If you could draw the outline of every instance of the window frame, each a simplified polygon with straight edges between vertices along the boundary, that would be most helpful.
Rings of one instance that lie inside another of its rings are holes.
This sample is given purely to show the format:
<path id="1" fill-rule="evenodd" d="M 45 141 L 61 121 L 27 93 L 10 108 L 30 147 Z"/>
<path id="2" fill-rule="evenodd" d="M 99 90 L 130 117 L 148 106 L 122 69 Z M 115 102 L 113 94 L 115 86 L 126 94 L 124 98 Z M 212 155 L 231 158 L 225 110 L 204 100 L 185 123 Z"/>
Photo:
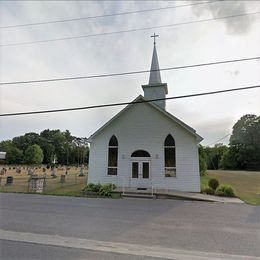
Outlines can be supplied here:
<path id="1" fill-rule="evenodd" d="M 167 178 L 171 178 L 171 177 L 175 178 L 177 177 L 176 166 L 176 145 L 175 140 L 171 134 L 168 134 L 164 140 L 164 144 L 163 148 L 164 152 L 164 177 Z M 166 153 L 167 149 L 174 149 L 174 153 L 175 159 L 174 157 L 175 166 L 166 166 Z M 174 145 L 165 145 L 167 138 L 170 138 L 168 137 L 172 138 L 172 140 Z M 167 170 L 173 170 L 174 174 L 172 175 L 167 174 L 166 171 Z"/>
<path id="2" fill-rule="evenodd" d="M 107 175 L 110 176 L 117 176 L 118 172 L 118 146 L 119 148 L 118 144 L 118 140 L 116 136 L 114 135 L 113 134 L 109 140 L 108 145 L 108 150 L 107 148 L 108 153 L 107 170 Z M 109 163 L 111 162 L 110 158 L 111 154 L 111 148 L 114 149 L 116 149 L 116 166 L 110 166 Z M 116 140 L 117 146 L 113 145 L 110 145 L 111 142 L 114 137 Z M 115 174 L 113 174 L 109 173 L 109 170 L 112 170 L 115 169 Z"/>

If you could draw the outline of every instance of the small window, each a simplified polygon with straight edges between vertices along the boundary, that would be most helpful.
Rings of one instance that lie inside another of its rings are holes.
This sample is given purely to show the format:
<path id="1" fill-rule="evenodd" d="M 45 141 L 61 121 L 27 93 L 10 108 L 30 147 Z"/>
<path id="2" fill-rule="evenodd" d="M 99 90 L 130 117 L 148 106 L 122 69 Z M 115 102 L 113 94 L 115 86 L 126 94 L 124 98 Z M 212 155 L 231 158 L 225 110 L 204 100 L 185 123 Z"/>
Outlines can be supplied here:
<path id="1" fill-rule="evenodd" d="M 118 142 L 117 138 L 113 135 L 110 139 L 109 143 L 108 152 L 108 175 L 117 175 L 118 156 Z"/>
<path id="2" fill-rule="evenodd" d="M 117 138 L 113 135 L 110 139 L 109 144 L 109 146 L 116 146 L 117 147 L 118 146 L 118 142 Z"/>
<path id="3" fill-rule="evenodd" d="M 141 164 L 143 164 L 142 168 L 143 166 L 143 178 L 145 179 L 149 179 L 149 162 L 144 162 Z"/>
<path id="4" fill-rule="evenodd" d="M 132 157 L 150 157 L 150 155 L 147 151 L 141 150 L 136 150 L 138 151 L 133 152 L 131 156 Z"/>
<path id="5" fill-rule="evenodd" d="M 132 162 L 132 178 L 138 178 L 139 170 L 138 168 L 139 166 L 138 162 Z"/>
<path id="6" fill-rule="evenodd" d="M 165 140 L 164 145 L 165 146 L 175 146 L 175 142 L 172 136 L 170 135 L 168 135 Z"/>
<path id="7" fill-rule="evenodd" d="M 168 135 L 165 140 L 164 143 L 164 148 L 165 166 L 165 177 L 176 177 L 176 156 L 175 143 L 174 138 L 170 135 Z"/>

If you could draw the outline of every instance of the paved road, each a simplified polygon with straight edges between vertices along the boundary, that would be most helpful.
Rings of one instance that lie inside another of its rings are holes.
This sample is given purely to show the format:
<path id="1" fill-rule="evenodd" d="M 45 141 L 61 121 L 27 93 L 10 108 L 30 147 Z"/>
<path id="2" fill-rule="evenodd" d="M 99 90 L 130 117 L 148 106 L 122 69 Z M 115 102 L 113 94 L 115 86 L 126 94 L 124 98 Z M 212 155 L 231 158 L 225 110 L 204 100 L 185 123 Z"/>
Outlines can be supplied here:
<path id="1" fill-rule="evenodd" d="M 114 243 L 111 247 L 111 259 L 128 259 L 128 254 L 116 258 L 115 252 L 119 242 L 123 244 L 122 248 L 129 244 L 136 246 L 131 248 L 137 251 L 139 244 L 145 248 L 166 248 L 170 250 L 187 250 L 187 252 L 209 252 L 217 254 L 226 254 L 250 256 L 260 256 L 260 208 L 243 204 L 232 204 L 163 200 L 145 200 L 131 199 L 127 200 L 99 199 L 45 196 L 20 194 L 1 194 L 0 195 L 0 230 L 13 231 L 13 237 L 24 237 L 24 232 L 40 235 L 34 239 L 40 241 L 45 234 L 48 239 L 55 236 L 85 239 L 87 241 L 104 241 L 105 246 L 110 242 Z M 67 248 L 41 244 L 35 245 L 29 240 L 25 243 L 12 238 L 9 242 L 5 238 L 2 242 L 1 254 L 3 259 L 7 259 L 6 251 L 13 246 L 17 246 L 17 252 L 28 252 L 29 244 L 33 247 L 31 254 L 35 251 L 45 251 L 45 247 L 54 254 L 66 255 L 70 259 L 65 250 L 69 250 L 76 257 L 70 257 L 76 259 L 82 259 L 80 255 L 95 254 L 97 258 L 89 257 L 89 259 L 102 259 L 103 252 L 93 251 L 86 249 Z M 136 257 L 131 259 L 145 259 Z"/>

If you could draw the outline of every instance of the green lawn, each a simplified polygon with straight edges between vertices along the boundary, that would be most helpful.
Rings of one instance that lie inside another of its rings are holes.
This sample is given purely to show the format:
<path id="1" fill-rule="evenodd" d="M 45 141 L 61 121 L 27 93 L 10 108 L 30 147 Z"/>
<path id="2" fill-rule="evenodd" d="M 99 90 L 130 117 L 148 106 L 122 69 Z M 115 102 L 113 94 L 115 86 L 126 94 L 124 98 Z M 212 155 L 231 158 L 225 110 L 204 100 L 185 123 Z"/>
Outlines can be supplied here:
<path id="1" fill-rule="evenodd" d="M 208 176 L 205 176 L 201 177 L 201 187 L 202 189 L 207 186 L 208 180 L 211 178 L 215 178 L 219 180 L 220 184 L 227 184 L 232 186 L 234 190 L 237 197 L 238 197 L 247 203 L 254 205 L 260 205 L 260 191 L 260 172 L 246 171 L 234 171 L 214 170 L 208 170 Z"/>

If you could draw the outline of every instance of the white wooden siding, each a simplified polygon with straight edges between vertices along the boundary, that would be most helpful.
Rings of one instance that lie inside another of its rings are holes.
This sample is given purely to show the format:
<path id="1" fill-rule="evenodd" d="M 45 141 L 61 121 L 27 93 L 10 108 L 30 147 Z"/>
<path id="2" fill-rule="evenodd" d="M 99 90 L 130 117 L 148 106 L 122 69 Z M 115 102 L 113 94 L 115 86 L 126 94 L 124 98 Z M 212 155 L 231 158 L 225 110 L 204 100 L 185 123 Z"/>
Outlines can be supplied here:
<path id="1" fill-rule="evenodd" d="M 197 192 L 201 191 L 200 190 L 199 161 L 198 154 L 198 146 L 195 136 L 178 124 L 159 111 L 148 104 L 144 103 L 134 105 L 94 137 L 90 147 L 89 170 L 89 183 L 114 183 L 118 186 L 130 186 L 131 169 L 130 160 L 132 152 L 140 149 L 149 152 L 151 156 L 151 169 L 150 176 L 152 180 L 152 184 L 155 188 Z M 165 177 L 164 168 L 164 141 L 168 134 L 171 134 L 175 140 L 176 146 L 176 177 Z M 113 135 L 117 136 L 118 142 L 118 176 L 107 176 L 108 148 L 109 140 Z"/>

